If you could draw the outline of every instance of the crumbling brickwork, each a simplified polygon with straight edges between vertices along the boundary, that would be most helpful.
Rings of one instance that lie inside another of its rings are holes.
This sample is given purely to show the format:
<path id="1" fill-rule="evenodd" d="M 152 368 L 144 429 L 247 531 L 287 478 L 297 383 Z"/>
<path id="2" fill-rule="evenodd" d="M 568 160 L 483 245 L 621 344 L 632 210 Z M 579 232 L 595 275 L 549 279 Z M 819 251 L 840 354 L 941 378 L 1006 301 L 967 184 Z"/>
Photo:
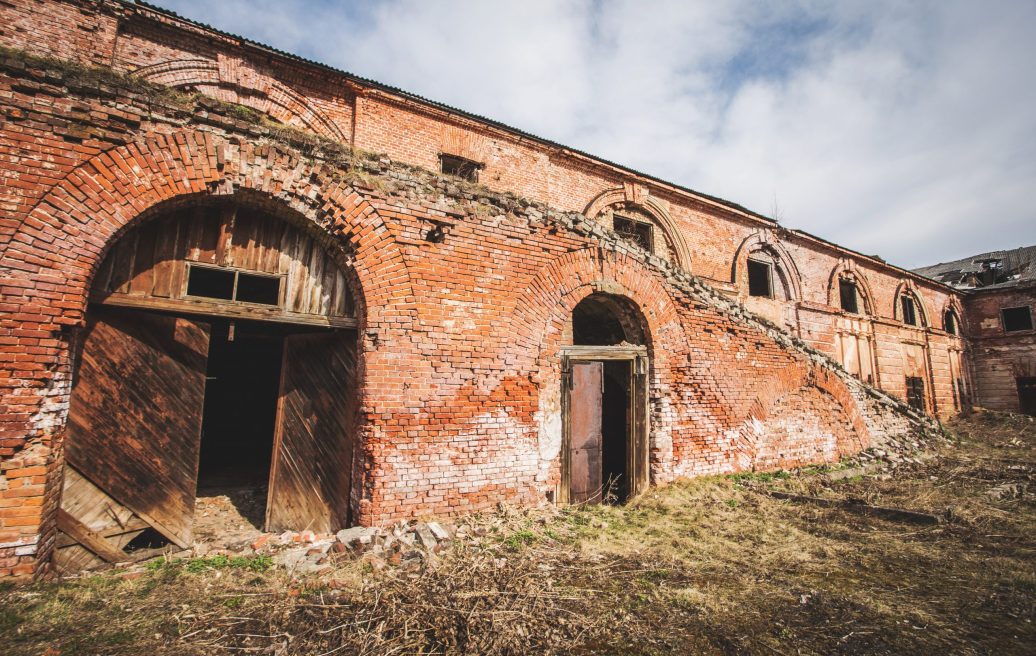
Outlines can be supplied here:
<path id="1" fill-rule="evenodd" d="M 1036 311 L 1036 286 L 1030 283 L 1006 288 L 978 289 L 970 294 L 965 305 L 968 334 L 972 341 L 974 376 L 976 383 L 975 404 L 985 408 L 1015 412 L 1021 411 L 1034 412 L 1034 407 L 1020 407 L 1026 392 L 1019 389 L 1019 385 L 1031 385 L 1036 378 L 1036 329 L 1006 330 L 1002 310 L 1006 308 L 1029 308 L 1031 313 Z"/>
<path id="2" fill-rule="evenodd" d="M 926 422 L 880 389 L 905 399 L 907 375 L 927 380 L 925 412 L 948 417 L 961 407 L 950 382 L 966 376 L 964 340 L 942 329 L 942 310 L 959 302 L 947 287 L 804 234 L 786 230 L 749 211 L 404 94 L 248 44 L 143 6 L 113 2 L 15 0 L 0 6 L 0 109 L 0 274 L 0 576 L 42 572 L 54 547 L 68 406 L 92 279 L 113 244 L 134 227 L 170 211 L 218 197 L 266 211 L 302 227 L 347 258 L 358 290 L 360 378 L 351 506 L 354 520 L 367 525 L 420 514 L 453 513 L 509 502 L 532 504 L 555 500 L 562 477 L 561 350 L 572 343 L 572 312 L 592 293 L 622 297 L 637 307 L 648 352 L 649 460 L 652 484 L 687 476 L 830 461 L 887 440 L 903 439 Z M 782 290 L 771 298 L 748 295 L 743 262 L 764 252 Z M 442 152 L 484 163 L 477 185 L 435 173 Z M 656 236 L 649 251 L 615 233 L 608 221 L 617 212 L 645 222 Z M 840 310 L 837 285 L 844 275 L 857 281 L 859 312 Z M 906 326 L 895 309 L 905 292 L 919 300 L 919 326 Z"/>

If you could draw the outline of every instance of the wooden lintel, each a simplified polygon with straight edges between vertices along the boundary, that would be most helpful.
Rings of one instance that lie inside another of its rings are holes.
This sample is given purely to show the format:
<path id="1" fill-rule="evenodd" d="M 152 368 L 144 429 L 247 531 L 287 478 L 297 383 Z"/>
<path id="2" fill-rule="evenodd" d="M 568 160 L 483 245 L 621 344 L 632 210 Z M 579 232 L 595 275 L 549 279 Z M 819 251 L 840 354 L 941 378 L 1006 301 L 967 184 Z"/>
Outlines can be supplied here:
<path id="1" fill-rule="evenodd" d="M 607 346 L 590 346 L 579 345 L 575 346 L 562 346 L 561 355 L 572 360 L 634 360 L 638 357 L 647 357 L 647 350 L 646 346 L 629 345 Z"/>
<path id="2" fill-rule="evenodd" d="M 192 299 L 162 299 L 149 296 L 112 293 L 108 294 L 96 294 L 91 297 L 91 302 L 103 305 L 163 311 L 194 315 L 219 316 L 247 320 L 299 324 L 326 327 L 355 329 L 358 325 L 357 319 L 349 317 L 332 317 L 320 315 L 310 315 L 285 312 L 279 309 L 270 309 L 254 306 L 204 301 Z"/>
<path id="3" fill-rule="evenodd" d="M 116 548 L 102 536 L 89 528 L 63 509 L 59 508 L 57 512 L 57 525 L 58 529 L 107 562 L 112 563 L 122 562 L 131 559 L 124 552 Z"/>

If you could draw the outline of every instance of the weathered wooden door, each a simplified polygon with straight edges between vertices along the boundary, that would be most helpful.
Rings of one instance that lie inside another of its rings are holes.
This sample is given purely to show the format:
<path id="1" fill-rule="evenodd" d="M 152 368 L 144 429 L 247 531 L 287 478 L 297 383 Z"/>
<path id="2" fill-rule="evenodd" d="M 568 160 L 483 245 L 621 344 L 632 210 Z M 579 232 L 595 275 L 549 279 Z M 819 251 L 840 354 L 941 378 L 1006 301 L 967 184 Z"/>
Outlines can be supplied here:
<path id="1" fill-rule="evenodd" d="M 68 435 L 65 445 L 66 474 L 58 525 L 64 536 L 58 543 L 71 548 L 67 562 L 89 567 L 91 558 L 112 562 L 130 537 L 149 525 L 181 548 L 192 544 L 192 528 L 210 326 L 193 320 L 143 312 L 99 307 L 91 309 L 69 412 Z"/>
<path id="2" fill-rule="evenodd" d="M 289 336 L 285 340 L 278 413 L 266 516 L 267 531 L 309 529 L 322 534 L 336 530 L 348 524 L 353 445 L 354 379 L 356 364 L 355 335 L 349 332 Z"/>
<path id="3" fill-rule="evenodd" d="M 1019 397 L 1020 413 L 1036 416 L 1036 377 L 1017 377 L 1017 385 Z"/>
<path id="4" fill-rule="evenodd" d="M 601 498 L 603 463 L 603 434 L 602 430 L 604 362 L 573 362 L 571 366 L 571 388 L 569 398 L 570 444 L 570 503 L 599 502 Z"/>

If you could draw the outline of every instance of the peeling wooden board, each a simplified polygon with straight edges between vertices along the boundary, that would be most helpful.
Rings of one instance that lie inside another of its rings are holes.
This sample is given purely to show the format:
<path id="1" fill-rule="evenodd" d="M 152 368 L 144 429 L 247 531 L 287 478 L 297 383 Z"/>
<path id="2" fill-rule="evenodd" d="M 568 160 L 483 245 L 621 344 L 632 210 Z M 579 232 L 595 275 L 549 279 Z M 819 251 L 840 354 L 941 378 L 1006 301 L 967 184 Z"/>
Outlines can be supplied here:
<path id="1" fill-rule="evenodd" d="M 352 331 L 327 334 L 293 335 L 285 339 L 281 385 L 266 521 L 268 531 L 308 529 L 326 534 L 348 524 L 354 435 L 356 344 L 356 335 Z"/>
<path id="2" fill-rule="evenodd" d="M 102 536 L 91 530 L 81 522 L 64 510 L 59 508 L 57 512 L 57 528 L 107 562 L 112 563 L 121 562 L 130 559 L 123 551 L 109 542 Z"/>
<path id="3" fill-rule="evenodd" d="M 91 312 L 69 414 L 69 436 L 66 442 L 66 463 L 84 477 L 179 546 L 190 546 L 198 461 L 209 334 L 208 325 L 182 318 L 98 307 Z"/>
<path id="4" fill-rule="evenodd" d="M 603 442 L 602 424 L 603 414 L 603 386 L 604 362 L 578 362 L 572 364 L 572 387 L 570 395 L 571 448 L 570 463 L 571 503 L 597 502 L 601 501 Z"/>

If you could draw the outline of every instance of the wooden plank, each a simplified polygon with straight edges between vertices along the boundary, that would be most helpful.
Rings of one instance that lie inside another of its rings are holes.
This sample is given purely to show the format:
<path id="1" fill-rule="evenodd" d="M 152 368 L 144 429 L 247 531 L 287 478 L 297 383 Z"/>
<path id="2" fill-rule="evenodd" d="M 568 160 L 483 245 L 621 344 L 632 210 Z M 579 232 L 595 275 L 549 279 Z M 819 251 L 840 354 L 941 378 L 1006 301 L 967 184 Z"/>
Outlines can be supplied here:
<path id="1" fill-rule="evenodd" d="M 89 549 L 99 557 L 110 563 L 122 562 L 129 559 L 124 552 L 116 548 L 103 537 L 91 530 L 63 509 L 59 508 L 57 512 L 57 528 L 82 545 Z"/>
<path id="2" fill-rule="evenodd" d="M 114 526 L 102 531 L 92 531 L 97 535 L 107 540 L 114 537 L 118 537 L 126 534 L 133 533 L 138 534 L 151 526 L 139 518 L 134 518 L 124 526 Z M 71 546 L 78 543 L 75 539 L 67 536 L 57 538 L 56 545 L 59 548 Z M 122 549 L 117 544 L 113 546 Z"/>
<path id="3" fill-rule="evenodd" d="M 111 497 L 139 516 L 177 545 L 189 546 L 191 539 L 209 333 L 208 325 L 182 318 L 94 306 L 87 327 L 77 383 L 73 391 L 69 414 L 66 462 Z"/>
<path id="4" fill-rule="evenodd" d="M 354 436 L 356 347 L 356 333 L 343 331 L 329 334 L 292 335 L 285 339 L 280 396 L 267 506 L 266 527 L 269 531 L 309 529 L 323 534 L 348 525 Z"/>
<path id="5" fill-rule="evenodd" d="M 95 294 L 90 299 L 92 303 L 106 306 L 175 312 L 203 316 L 218 316 L 232 318 L 297 324 L 323 327 L 353 329 L 360 324 L 356 318 L 303 314 L 287 312 L 277 307 L 239 304 L 226 304 L 201 300 L 196 298 L 184 299 L 168 299 L 146 298 L 124 294 L 115 294 L 99 295 Z"/>
<path id="6" fill-rule="evenodd" d="M 153 290 L 154 278 L 154 267 L 156 259 L 156 245 L 160 221 L 152 220 L 137 228 L 137 238 L 132 271 L 128 285 L 128 292 L 132 294 L 151 295 Z"/>
<path id="7" fill-rule="evenodd" d="M 570 435 L 570 499 L 572 503 L 600 502 L 603 480 L 603 434 L 602 430 L 604 362 L 578 362 L 572 364 L 572 384 L 569 407 Z"/>

